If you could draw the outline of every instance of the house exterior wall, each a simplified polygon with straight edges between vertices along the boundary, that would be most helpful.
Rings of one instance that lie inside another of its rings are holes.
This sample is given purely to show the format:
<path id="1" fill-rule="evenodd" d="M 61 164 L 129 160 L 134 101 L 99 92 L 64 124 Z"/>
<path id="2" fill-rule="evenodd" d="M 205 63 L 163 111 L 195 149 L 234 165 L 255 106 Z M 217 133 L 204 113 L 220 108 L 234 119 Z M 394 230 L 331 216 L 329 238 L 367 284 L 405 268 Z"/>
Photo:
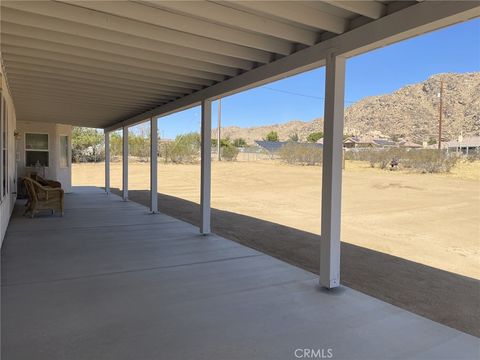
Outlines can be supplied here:
<path id="1" fill-rule="evenodd" d="M 16 199 L 17 179 L 15 159 L 16 153 L 15 148 L 16 144 L 15 135 L 14 135 L 16 127 L 16 115 L 11 95 L 7 86 L 6 80 L 3 74 L 3 67 L 0 67 L 1 89 L 1 96 L 3 104 L 2 111 L 5 109 L 4 116 L 6 116 L 6 159 L 6 172 L 5 176 L 6 184 L 6 193 L 4 197 L 2 191 L 0 191 L 0 244 L 1 246 Z M 1 142 L 0 151 L 3 151 L 3 142 Z M 3 183 L 3 170 L 2 172 L 2 177 L 0 180 L 0 184 Z M 2 159 L 0 168 L 2 170 L 3 163 L 3 159 Z"/>
<path id="2" fill-rule="evenodd" d="M 72 188 L 71 181 L 71 144 L 72 126 L 52 123 L 33 122 L 25 121 L 17 121 L 17 130 L 19 134 L 18 139 L 17 157 L 18 161 L 18 176 L 25 176 L 32 172 L 36 171 L 45 178 L 60 181 L 65 192 L 71 192 Z M 27 133 L 48 134 L 49 166 L 38 169 L 34 167 L 26 167 L 26 154 L 25 141 Z M 60 153 L 61 149 L 60 136 L 68 136 L 68 147 L 67 166 L 63 167 L 60 163 Z"/>

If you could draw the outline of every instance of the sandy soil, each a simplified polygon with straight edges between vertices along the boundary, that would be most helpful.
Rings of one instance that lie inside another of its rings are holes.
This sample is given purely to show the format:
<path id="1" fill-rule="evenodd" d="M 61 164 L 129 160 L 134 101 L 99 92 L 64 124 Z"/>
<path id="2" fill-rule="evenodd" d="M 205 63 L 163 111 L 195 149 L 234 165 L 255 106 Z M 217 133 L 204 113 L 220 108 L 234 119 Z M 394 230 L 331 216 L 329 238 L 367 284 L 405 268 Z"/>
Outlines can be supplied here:
<path id="1" fill-rule="evenodd" d="M 342 241 L 480 280 L 480 184 L 478 178 L 480 170 L 477 164 L 464 165 L 449 175 L 413 174 L 372 169 L 366 164 L 355 162 L 347 162 L 343 181 L 342 228 Z M 312 233 L 320 234 L 321 168 L 317 167 L 292 166 L 273 161 L 257 161 L 253 162 L 214 162 L 212 168 L 212 207 L 265 220 Z M 199 203 L 199 165 L 176 165 L 159 163 L 158 182 L 159 192 Z M 73 169 L 73 185 L 87 185 L 104 186 L 104 164 L 74 164 Z M 134 190 L 146 190 L 149 186 L 149 163 L 130 162 L 129 189 Z M 111 186 L 121 188 L 121 163 L 112 163 Z"/>

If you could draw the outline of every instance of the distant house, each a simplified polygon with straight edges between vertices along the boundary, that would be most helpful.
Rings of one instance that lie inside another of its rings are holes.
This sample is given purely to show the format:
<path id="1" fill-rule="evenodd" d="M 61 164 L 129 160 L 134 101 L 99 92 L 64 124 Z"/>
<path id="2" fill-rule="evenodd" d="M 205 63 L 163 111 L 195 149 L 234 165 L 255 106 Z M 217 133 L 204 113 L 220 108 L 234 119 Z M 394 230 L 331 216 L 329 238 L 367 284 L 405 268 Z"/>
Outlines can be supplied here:
<path id="1" fill-rule="evenodd" d="M 389 139 L 381 138 L 365 137 L 361 137 L 353 136 L 355 137 L 350 137 L 344 140 L 343 144 L 345 148 L 349 149 L 350 148 L 382 148 L 397 147 L 398 145 L 397 143 Z"/>
<path id="2" fill-rule="evenodd" d="M 480 154 L 480 136 L 465 137 L 464 139 L 461 135 L 457 141 L 451 141 L 444 143 L 443 147 L 448 149 L 448 151 L 454 151 L 452 152 L 462 153 L 466 155 L 473 154 Z"/>
<path id="3" fill-rule="evenodd" d="M 398 147 L 398 143 L 395 142 L 389 139 L 373 139 L 374 146 L 376 147 L 383 148 Z"/>
<path id="4" fill-rule="evenodd" d="M 399 143 L 400 147 L 405 148 L 422 148 L 423 146 L 416 143 L 415 143 L 408 141 L 404 141 Z"/>
<path id="5" fill-rule="evenodd" d="M 353 136 L 355 137 L 350 137 L 344 140 L 343 142 L 343 146 L 348 149 L 349 148 L 367 148 L 374 147 L 373 139 L 371 138 Z"/>

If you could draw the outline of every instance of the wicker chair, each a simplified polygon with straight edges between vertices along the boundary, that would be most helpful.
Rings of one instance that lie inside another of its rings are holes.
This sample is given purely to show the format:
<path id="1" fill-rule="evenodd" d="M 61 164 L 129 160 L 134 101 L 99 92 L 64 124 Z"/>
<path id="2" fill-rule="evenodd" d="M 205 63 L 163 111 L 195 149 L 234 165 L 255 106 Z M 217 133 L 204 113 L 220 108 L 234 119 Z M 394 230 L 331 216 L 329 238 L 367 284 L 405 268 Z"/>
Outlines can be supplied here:
<path id="1" fill-rule="evenodd" d="M 45 179 L 39 175 L 35 173 L 31 173 L 29 177 L 34 180 L 38 182 L 39 184 L 43 186 L 47 186 L 53 188 L 61 188 L 61 183 L 59 182 L 58 181 Z"/>
<path id="2" fill-rule="evenodd" d="M 40 210 L 51 210 L 53 214 L 56 210 L 60 211 L 61 216 L 63 216 L 64 210 L 64 193 L 63 189 L 44 186 L 29 177 L 24 177 L 23 180 L 28 195 L 28 199 L 24 215 L 28 214 L 33 218 L 36 212 Z"/>

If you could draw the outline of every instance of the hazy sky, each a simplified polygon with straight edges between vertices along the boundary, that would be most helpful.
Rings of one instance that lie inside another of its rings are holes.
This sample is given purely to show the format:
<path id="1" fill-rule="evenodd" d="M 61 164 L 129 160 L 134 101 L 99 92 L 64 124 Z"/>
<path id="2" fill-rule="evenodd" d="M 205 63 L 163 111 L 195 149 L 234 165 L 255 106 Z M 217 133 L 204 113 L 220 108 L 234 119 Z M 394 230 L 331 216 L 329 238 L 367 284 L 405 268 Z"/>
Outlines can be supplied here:
<path id="1" fill-rule="evenodd" d="M 480 18 L 430 33 L 355 57 L 348 59 L 346 78 L 346 106 L 364 97 L 389 93 L 405 85 L 420 82 L 432 75 L 443 72 L 467 72 L 480 71 Z M 321 68 L 275 82 L 250 90 L 224 98 L 222 102 L 222 126 L 257 126 L 285 122 L 296 119 L 307 121 L 323 116 L 323 104 L 325 69 Z M 199 131 L 200 121 L 200 107 L 188 110 L 159 119 L 159 130 L 162 138 L 173 138 L 178 134 L 193 131 Z M 212 124 L 215 128 L 217 121 L 217 102 L 214 101 L 212 111 Z"/>

